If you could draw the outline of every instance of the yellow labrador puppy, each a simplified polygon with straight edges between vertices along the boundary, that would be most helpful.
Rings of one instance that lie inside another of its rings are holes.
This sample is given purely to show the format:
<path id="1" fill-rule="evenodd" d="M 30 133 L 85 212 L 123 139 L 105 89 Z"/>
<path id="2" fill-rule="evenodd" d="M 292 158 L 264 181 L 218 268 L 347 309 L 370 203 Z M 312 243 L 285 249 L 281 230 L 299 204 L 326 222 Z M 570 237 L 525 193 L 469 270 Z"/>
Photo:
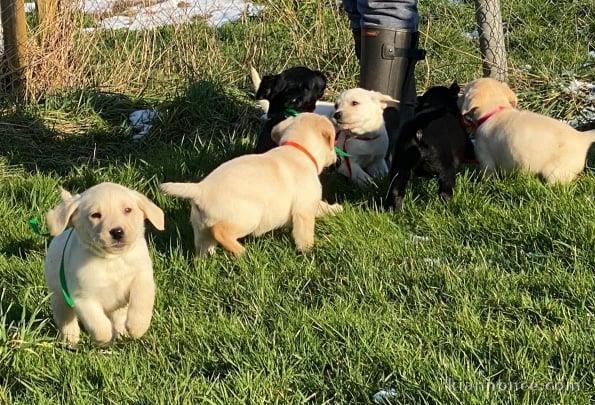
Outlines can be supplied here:
<path id="1" fill-rule="evenodd" d="M 506 84 L 487 77 L 470 82 L 465 88 L 460 103 L 463 117 L 475 131 L 475 149 L 478 160 L 484 169 L 491 170 L 501 169 L 506 170 L 519 168 L 541 176 L 549 183 L 569 183 L 584 169 L 589 146 L 595 141 L 595 131 L 581 132 L 562 122 L 546 116 L 527 111 L 517 110 L 517 97 Z"/>
<path id="2" fill-rule="evenodd" d="M 191 200 L 191 220 L 197 254 L 213 254 L 217 243 L 239 257 L 246 250 L 237 240 L 249 234 L 259 235 L 290 223 L 293 228 L 292 234 L 298 249 L 303 252 L 313 246 L 315 217 L 340 211 L 341 205 L 329 205 L 321 200 L 322 188 L 318 177 L 322 169 L 335 163 L 336 157 L 334 149 L 335 133 L 333 125 L 328 118 L 312 113 L 303 113 L 295 117 L 288 118 L 273 128 L 270 135 L 280 146 L 262 154 L 245 155 L 225 162 L 199 183 L 164 183 L 160 186 L 165 193 Z"/>
<path id="3" fill-rule="evenodd" d="M 128 335 L 135 338 L 141 337 L 147 330 L 151 322 L 155 293 L 152 265 L 144 235 L 144 220 L 148 219 L 157 229 L 164 230 L 164 216 L 163 211 L 141 194 L 120 185 L 109 183 L 102 183 L 74 196 L 62 189 L 62 203 L 47 213 L 47 220 L 50 233 L 55 236 L 49 246 L 45 264 L 45 274 L 48 285 L 52 293 L 51 302 L 55 322 L 65 342 L 77 344 L 80 333 L 79 320 L 96 341 L 101 344 L 107 343 L 119 335 Z"/>
<path id="4" fill-rule="evenodd" d="M 389 145 L 389 141 L 383 115 L 384 111 L 390 103 L 399 103 L 389 96 L 378 92 L 359 88 L 343 91 L 338 97 L 335 106 L 335 111 L 333 117 L 339 129 L 337 143 L 350 157 L 344 157 L 337 171 L 359 185 L 373 184 L 373 179 L 380 179 L 388 175 L 388 167 L 385 159 Z"/>

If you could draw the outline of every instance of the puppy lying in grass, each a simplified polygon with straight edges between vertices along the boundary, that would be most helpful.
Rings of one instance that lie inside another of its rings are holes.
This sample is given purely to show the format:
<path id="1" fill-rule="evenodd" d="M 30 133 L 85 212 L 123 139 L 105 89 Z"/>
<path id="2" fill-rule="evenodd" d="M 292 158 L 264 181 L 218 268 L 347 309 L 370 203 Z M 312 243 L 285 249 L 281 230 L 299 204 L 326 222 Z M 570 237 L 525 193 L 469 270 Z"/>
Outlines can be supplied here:
<path id="1" fill-rule="evenodd" d="M 337 137 L 337 145 L 350 156 L 342 158 L 338 171 L 360 186 L 372 183 L 374 178 L 380 179 L 388 174 L 388 167 L 385 158 L 389 146 L 389 142 L 382 111 L 391 103 L 399 102 L 384 94 L 359 88 L 344 91 L 338 98 L 335 104 L 335 111 L 333 116 L 339 129 L 339 133 Z"/>
<path id="2" fill-rule="evenodd" d="M 595 140 L 595 131 L 581 132 L 562 122 L 546 116 L 527 111 L 517 110 L 517 97 L 507 85 L 494 79 L 482 78 L 471 82 L 465 88 L 460 102 L 463 115 L 475 132 L 475 151 L 482 168 L 486 170 L 509 170 L 517 168 L 539 175 L 549 183 L 570 183 L 584 169 L 589 148 Z"/>
<path id="3" fill-rule="evenodd" d="M 45 263 L 45 277 L 52 293 L 51 302 L 54 319 L 63 339 L 70 344 L 77 344 L 80 334 L 79 319 L 97 343 L 105 344 L 121 334 L 139 338 L 148 330 L 151 321 L 155 292 L 151 259 L 144 236 L 144 220 L 148 219 L 158 230 L 164 230 L 164 216 L 163 211 L 141 194 L 120 185 L 109 183 L 102 183 L 74 196 L 62 189 L 62 203 L 47 213 L 47 220 L 50 233 L 55 237 L 50 243 Z"/>
<path id="4" fill-rule="evenodd" d="M 302 112 L 315 112 L 330 117 L 333 109 L 333 103 L 317 102 L 323 95 L 326 85 L 326 78 L 322 72 L 313 70 L 300 66 L 290 68 L 276 75 L 265 76 L 261 79 L 257 71 L 251 67 L 251 76 L 256 98 L 263 113 L 261 120 L 265 122 L 258 137 L 254 153 L 263 153 L 277 146 L 271 138 L 271 131 L 274 126 L 289 117 Z"/>
<path id="5" fill-rule="evenodd" d="M 237 240 L 250 234 L 259 235 L 291 223 L 293 228 L 292 233 L 298 250 L 305 251 L 313 247 L 315 218 L 322 215 L 335 213 L 343 209 L 339 204 L 329 205 L 321 200 L 322 188 L 319 178 L 322 169 L 335 163 L 336 157 L 334 148 L 335 134 L 333 126 L 328 118 L 312 113 L 304 113 L 288 118 L 273 128 L 271 136 L 280 146 L 262 154 L 245 155 L 225 162 L 199 183 L 162 183 L 161 188 L 165 193 L 191 200 L 191 221 L 194 232 L 195 247 L 198 254 L 213 254 L 218 243 L 236 256 L 242 255 L 246 249 Z"/>
<path id="6" fill-rule="evenodd" d="M 401 208 L 407 185 L 412 173 L 423 176 L 438 176 L 439 194 L 442 199 L 449 199 L 453 194 L 456 178 L 456 173 L 461 162 L 468 161 L 474 159 L 473 146 L 462 124 L 460 112 L 457 103 L 459 88 L 455 81 L 450 87 L 438 86 L 428 89 L 422 96 L 418 97 L 414 117 L 404 124 L 395 145 L 390 176 L 391 180 L 390 187 L 386 202 L 387 206 L 397 209 Z"/>

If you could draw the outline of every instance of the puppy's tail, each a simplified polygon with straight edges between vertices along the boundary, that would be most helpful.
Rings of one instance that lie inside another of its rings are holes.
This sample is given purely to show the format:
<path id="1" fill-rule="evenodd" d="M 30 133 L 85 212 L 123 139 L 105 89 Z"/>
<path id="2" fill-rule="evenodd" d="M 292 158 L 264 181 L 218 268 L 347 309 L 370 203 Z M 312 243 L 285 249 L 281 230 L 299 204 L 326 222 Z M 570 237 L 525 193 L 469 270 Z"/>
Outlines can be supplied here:
<path id="1" fill-rule="evenodd" d="M 261 83 L 261 78 L 259 74 L 256 69 L 252 66 L 250 66 L 250 75 L 253 87 L 255 94 L 257 93 Z M 257 100 L 257 104 L 260 110 L 265 114 L 267 114 L 269 109 L 269 100 L 260 99 L 262 100 Z"/>
<path id="2" fill-rule="evenodd" d="M 162 183 L 159 188 L 166 194 L 186 199 L 192 200 L 198 203 L 200 200 L 202 187 L 201 187 L 200 183 L 175 183 L 172 182 L 168 183 Z"/>
<path id="3" fill-rule="evenodd" d="M 253 86 L 255 92 L 258 91 L 261 81 L 260 75 L 259 74 L 253 66 L 250 66 L 250 75 Z"/>

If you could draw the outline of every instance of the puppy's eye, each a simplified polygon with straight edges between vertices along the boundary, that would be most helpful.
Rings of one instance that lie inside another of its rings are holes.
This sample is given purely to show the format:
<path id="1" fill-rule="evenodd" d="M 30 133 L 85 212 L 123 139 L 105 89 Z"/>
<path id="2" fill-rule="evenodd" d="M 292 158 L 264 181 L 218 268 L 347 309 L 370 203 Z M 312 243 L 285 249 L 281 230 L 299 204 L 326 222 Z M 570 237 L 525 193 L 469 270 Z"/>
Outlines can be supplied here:
<path id="1" fill-rule="evenodd" d="M 352 106 L 356 106 L 360 104 L 359 103 L 358 101 L 352 101 L 351 104 Z"/>
<path id="2" fill-rule="evenodd" d="M 124 209 L 125 214 L 129 214 L 132 210 L 132 209 L 128 207 Z"/>
<path id="3" fill-rule="evenodd" d="M 92 214 L 91 213 L 91 218 L 98 219 L 102 218 L 101 217 L 101 213 L 97 212 Z"/>

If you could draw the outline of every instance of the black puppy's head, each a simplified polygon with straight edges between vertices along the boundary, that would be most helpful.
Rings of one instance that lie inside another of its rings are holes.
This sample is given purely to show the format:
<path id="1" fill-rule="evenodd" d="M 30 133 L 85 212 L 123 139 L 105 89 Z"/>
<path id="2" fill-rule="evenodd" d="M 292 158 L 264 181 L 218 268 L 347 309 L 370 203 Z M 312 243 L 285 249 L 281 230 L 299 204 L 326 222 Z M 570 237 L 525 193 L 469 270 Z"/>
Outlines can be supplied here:
<path id="1" fill-rule="evenodd" d="M 312 112 L 315 108 L 316 101 L 321 98 L 326 87 L 326 79 L 323 73 L 319 71 L 315 71 L 305 67 L 293 67 L 282 72 L 276 75 L 264 76 L 256 93 L 256 99 L 264 99 L 269 100 L 270 104 L 268 115 L 270 117 L 281 114 L 288 108 L 292 108 L 299 112 Z"/>
<path id="2" fill-rule="evenodd" d="M 456 81 L 449 87 L 441 86 L 430 87 L 423 95 L 418 97 L 417 100 L 416 112 L 420 112 L 425 110 L 436 109 L 458 110 L 457 101 L 460 88 Z"/>

